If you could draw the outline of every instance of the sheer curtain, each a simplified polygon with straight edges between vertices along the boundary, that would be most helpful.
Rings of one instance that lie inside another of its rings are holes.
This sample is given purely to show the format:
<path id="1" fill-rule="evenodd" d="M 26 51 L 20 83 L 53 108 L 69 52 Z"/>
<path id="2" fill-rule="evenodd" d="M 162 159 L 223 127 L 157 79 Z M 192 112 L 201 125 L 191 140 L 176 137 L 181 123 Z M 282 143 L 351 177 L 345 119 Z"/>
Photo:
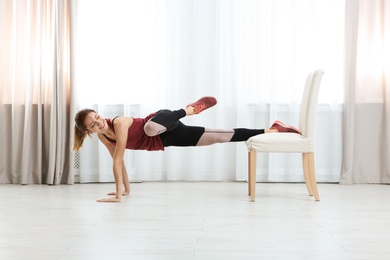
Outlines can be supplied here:
<path id="1" fill-rule="evenodd" d="M 346 29 L 345 112 L 344 122 L 345 130 L 345 148 L 341 184 L 362 183 L 390 183 L 390 103 L 390 2 L 379 0 L 346 0 L 346 7 Z"/>
<path id="2" fill-rule="evenodd" d="M 72 2 L 72 86 L 76 95 L 72 100 L 72 114 L 83 107 L 95 107 L 103 116 L 110 117 L 115 113 L 143 117 L 153 111 L 163 108 L 175 109 L 180 108 L 204 95 L 214 95 L 219 101 L 217 106 L 197 116 L 184 118 L 183 123 L 230 130 L 235 127 L 266 128 L 277 118 L 297 126 L 299 105 L 307 73 L 321 68 L 326 72 L 320 97 L 325 118 L 319 126 L 320 141 L 325 145 L 322 151 L 317 152 L 321 157 L 319 163 L 320 181 L 339 181 L 341 167 L 341 113 L 343 74 L 343 37 L 344 1 L 305 0 L 287 1 L 280 0 L 248 1 L 187 0 L 181 1 L 170 0 L 164 1 L 157 0 L 133 1 L 84 0 Z M 167 148 L 165 152 L 126 151 L 130 158 L 128 168 L 135 169 L 131 179 L 146 180 L 246 180 L 246 149 L 244 143 L 192 148 Z M 107 162 L 102 162 L 102 151 L 96 139 L 88 139 L 82 151 L 75 156 L 72 170 L 84 181 L 103 181 L 112 180 L 111 167 L 106 167 Z M 298 158 L 272 155 L 268 158 L 262 158 L 265 162 L 263 170 L 259 172 L 258 181 L 302 181 L 302 169 Z M 329 140 L 329 132 L 336 134 Z M 98 173 L 88 169 L 100 169 Z"/>
<path id="3" fill-rule="evenodd" d="M 69 43 L 69 22 L 70 14 L 69 1 L 64 0 L 48 1 L 16 1 L 0 0 L 0 119 L 0 183 L 43 184 L 73 183 L 73 176 L 68 174 L 69 142 L 69 65 L 70 54 Z"/>

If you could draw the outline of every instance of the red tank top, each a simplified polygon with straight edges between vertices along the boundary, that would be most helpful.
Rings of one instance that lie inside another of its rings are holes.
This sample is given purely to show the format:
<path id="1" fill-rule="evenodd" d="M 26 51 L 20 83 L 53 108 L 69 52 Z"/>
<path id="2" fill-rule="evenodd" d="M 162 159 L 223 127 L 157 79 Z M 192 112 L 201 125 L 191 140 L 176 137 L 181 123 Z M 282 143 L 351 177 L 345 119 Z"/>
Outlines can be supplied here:
<path id="1" fill-rule="evenodd" d="M 159 150 L 163 151 L 164 147 L 161 139 L 159 135 L 152 137 L 145 134 L 144 129 L 144 124 L 157 113 L 153 113 L 144 118 L 133 118 L 133 122 L 128 131 L 128 136 L 127 140 L 126 149 L 137 150 L 157 151 Z M 116 133 L 111 119 L 106 119 L 108 126 Z M 116 142 L 106 137 L 111 143 L 116 144 Z"/>

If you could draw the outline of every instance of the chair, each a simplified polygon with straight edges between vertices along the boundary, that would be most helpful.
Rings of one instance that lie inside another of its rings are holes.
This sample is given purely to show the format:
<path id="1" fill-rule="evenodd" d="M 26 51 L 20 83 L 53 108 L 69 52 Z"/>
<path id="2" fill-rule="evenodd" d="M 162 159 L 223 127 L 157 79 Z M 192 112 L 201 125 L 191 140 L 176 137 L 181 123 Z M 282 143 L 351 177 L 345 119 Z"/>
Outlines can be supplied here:
<path id="1" fill-rule="evenodd" d="M 315 200 L 319 201 L 320 199 L 317 186 L 315 170 L 314 153 L 315 121 L 316 108 L 318 99 L 319 88 L 324 71 L 318 70 L 309 74 L 306 80 L 300 111 L 299 126 L 302 135 L 294 133 L 270 133 L 253 136 L 246 141 L 248 152 L 248 193 L 251 197 L 251 201 L 255 202 L 256 174 L 256 156 L 258 152 L 269 153 L 302 153 L 302 159 L 305 183 L 310 196 L 314 196 Z"/>

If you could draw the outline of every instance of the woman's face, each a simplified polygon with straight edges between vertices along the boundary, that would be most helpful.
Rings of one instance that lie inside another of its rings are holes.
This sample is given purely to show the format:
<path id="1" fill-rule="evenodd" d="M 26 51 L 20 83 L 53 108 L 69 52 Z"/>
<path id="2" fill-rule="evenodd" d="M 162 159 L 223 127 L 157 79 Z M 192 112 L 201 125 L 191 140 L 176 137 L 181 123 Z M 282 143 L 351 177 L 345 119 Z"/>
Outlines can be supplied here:
<path id="1" fill-rule="evenodd" d="M 90 133 L 99 133 L 104 132 L 107 128 L 108 127 L 105 119 L 98 114 L 94 112 L 90 112 L 86 117 L 84 121 L 86 128 Z"/>

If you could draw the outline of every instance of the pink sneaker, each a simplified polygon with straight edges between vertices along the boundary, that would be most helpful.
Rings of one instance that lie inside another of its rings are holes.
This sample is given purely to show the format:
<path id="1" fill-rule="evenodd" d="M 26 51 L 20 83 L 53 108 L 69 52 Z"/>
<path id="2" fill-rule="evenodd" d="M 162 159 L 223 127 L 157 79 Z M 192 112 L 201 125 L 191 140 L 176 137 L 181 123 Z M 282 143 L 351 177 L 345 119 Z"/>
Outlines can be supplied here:
<path id="1" fill-rule="evenodd" d="M 276 120 L 270 128 L 271 129 L 275 129 L 279 131 L 277 132 L 287 132 L 296 133 L 301 135 L 301 134 L 300 130 L 292 126 L 286 126 L 285 124 L 278 120 Z"/>
<path id="2" fill-rule="evenodd" d="M 207 97 L 203 97 L 197 101 L 193 103 L 186 105 L 188 106 L 186 107 L 191 106 L 193 107 L 196 114 L 198 114 L 207 109 L 217 104 L 217 100 L 214 97 L 208 96 Z"/>

